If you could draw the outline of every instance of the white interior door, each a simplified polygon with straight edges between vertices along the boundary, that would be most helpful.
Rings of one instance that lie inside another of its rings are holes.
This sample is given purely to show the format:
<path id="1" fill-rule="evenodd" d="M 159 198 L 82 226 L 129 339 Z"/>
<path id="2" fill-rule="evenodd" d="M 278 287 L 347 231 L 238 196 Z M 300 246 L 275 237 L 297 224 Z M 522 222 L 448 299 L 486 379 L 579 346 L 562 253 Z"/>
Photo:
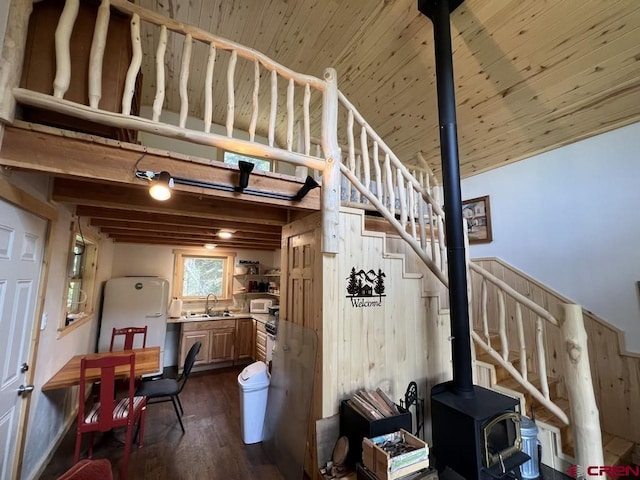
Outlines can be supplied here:
<path id="1" fill-rule="evenodd" d="M 17 443 L 16 441 L 24 395 L 18 396 L 19 387 L 26 384 L 22 365 L 28 361 L 32 328 L 38 295 L 47 221 L 0 199 L 0 447 L 0 478 L 11 478 L 14 466 Z"/>

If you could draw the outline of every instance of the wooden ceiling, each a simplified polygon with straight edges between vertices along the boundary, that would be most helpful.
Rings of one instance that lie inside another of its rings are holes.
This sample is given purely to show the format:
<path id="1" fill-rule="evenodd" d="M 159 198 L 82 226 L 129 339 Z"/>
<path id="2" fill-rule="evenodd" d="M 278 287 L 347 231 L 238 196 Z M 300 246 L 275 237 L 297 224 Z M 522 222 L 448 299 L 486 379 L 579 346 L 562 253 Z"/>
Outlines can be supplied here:
<path id="1" fill-rule="evenodd" d="M 639 120 L 640 116 L 640 3 L 636 0 L 493 0 L 466 0 L 451 16 L 462 176 L 469 176 Z M 417 10 L 417 0 L 189 0 L 134 0 L 138 4 L 179 21 L 196 26 L 262 52 L 295 71 L 320 76 L 327 66 L 337 69 L 339 88 L 407 165 L 414 164 L 420 152 L 438 175 L 440 166 L 432 23 Z M 164 109 L 180 111 L 177 84 L 180 70 L 182 38 L 170 37 L 167 55 L 167 93 Z M 203 71 L 205 47 L 197 44 L 191 60 L 196 69 L 189 78 L 190 115 L 202 118 Z M 155 92 L 155 67 L 151 61 L 143 65 L 144 81 L 142 103 L 151 106 Z M 236 81 L 236 105 L 250 99 L 252 84 Z M 143 32 L 144 51 L 155 51 L 157 38 L 153 32 Z M 236 110 L 236 126 L 248 125 L 250 108 Z M 213 115 L 216 123 L 225 124 L 224 103 L 219 101 Z M 278 125 L 279 137 L 283 138 L 285 125 Z M 261 101 L 268 102 L 268 95 L 262 95 Z M 266 103 L 260 111 L 268 112 Z"/>

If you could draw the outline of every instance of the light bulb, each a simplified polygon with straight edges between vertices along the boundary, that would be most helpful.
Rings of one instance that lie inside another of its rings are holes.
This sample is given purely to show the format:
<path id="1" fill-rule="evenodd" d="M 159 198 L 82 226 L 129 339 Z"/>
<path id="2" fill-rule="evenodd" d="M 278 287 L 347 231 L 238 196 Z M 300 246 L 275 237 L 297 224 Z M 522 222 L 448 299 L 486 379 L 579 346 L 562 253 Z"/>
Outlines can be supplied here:
<path id="1" fill-rule="evenodd" d="M 170 184 L 171 182 L 171 177 L 169 173 L 164 171 L 158 175 L 157 179 L 151 180 L 151 185 L 149 189 L 149 193 L 151 197 L 157 200 L 162 201 L 168 200 L 171 196 Z"/>

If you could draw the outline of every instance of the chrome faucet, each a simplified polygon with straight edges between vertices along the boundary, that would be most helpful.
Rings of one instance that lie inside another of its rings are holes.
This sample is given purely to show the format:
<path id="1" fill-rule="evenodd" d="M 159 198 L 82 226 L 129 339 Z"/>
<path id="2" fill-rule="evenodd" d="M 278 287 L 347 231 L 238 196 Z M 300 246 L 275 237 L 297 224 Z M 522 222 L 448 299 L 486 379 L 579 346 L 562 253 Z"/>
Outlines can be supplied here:
<path id="1" fill-rule="evenodd" d="M 214 304 L 215 306 L 218 302 L 218 299 L 216 295 L 212 293 L 211 293 L 206 296 L 205 307 L 205 314 L 210 315 L 211 315 L 211 307 L 209 307 L 209 297 L 212 296 L 213 296 L 214 300 Z"/>

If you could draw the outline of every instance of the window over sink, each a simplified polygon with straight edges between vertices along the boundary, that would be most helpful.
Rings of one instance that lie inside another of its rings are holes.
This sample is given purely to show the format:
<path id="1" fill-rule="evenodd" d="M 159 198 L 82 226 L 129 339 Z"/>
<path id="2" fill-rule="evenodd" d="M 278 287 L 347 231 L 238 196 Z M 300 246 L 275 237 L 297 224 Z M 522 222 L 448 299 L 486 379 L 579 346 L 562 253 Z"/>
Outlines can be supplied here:
<path id="1" fill-rule="evenodd" d="M 211 253 L 199 251 L 174 250 L 174 277 L 172 297 L 181 299 L 185 305 L 203 302 L 209 294 L 214 294 L 218 300 L 228 300 L 232 298 L 231 290 L 234 260 L 235 254 L 230 252 L 219 252 Z"/>

